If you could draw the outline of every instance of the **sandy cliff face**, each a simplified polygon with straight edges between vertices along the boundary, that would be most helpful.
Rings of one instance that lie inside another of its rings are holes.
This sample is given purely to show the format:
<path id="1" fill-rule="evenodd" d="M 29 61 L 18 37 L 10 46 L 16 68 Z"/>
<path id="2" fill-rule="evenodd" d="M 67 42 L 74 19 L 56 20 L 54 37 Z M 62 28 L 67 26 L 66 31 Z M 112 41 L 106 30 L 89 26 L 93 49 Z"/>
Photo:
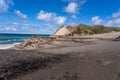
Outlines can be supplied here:
<path id="1" fill-rule="evenodd" d="M 70 26 L 68 27 L 61 27 L 53 34 L 50 36 L 70 36 L 81 35 L 79 36 L 84 35 L 89 35 L 94 33 L 90 30 L 89 29 L 78 26 L 74 27 L 75 26 Z"/>
<path id="2" fill-rule="evenodd" d="M 65 27 L 61 27 L 51 36 L 65 36 L 70 34 L 70 31 Z"/>

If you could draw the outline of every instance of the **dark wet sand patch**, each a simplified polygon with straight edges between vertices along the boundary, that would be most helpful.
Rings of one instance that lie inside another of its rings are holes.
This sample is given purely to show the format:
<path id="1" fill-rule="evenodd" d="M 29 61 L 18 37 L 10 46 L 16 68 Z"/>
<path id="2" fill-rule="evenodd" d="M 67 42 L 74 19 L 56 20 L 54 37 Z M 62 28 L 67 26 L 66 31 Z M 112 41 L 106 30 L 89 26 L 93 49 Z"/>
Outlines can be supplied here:
<path id="1" fill-rule="evenodd" d="M 0 62 L 1 63 L 0 66 L 0 80 L 11 80 L 13 78 L 17 78 L 17 76 L 24 75 L 28 73 L 30 73 L 38 69 L 41 69 L 50 68 L 56 64 L 62 61 L 62 58 L 66 56 L 67 55 L 58 55 L 46 53 L 42 53 L 38 52 L 40 53 L 33 51 L 17 51 L 17 54 L 16 51 L 11 51 L 7 50 L 9 51 L 2 51 L 0 52 L 1 56 L 0 57 L 1 57 Z M 5 58 L 9 56 L 11 58 Z"/>

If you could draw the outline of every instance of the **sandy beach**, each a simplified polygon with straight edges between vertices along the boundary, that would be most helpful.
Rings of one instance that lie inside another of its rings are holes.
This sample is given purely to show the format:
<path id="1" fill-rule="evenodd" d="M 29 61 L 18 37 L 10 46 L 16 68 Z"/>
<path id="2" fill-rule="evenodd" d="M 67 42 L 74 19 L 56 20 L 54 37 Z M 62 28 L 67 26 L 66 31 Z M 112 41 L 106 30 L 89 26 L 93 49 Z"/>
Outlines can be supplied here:
<path id="1" fill-rule="evenodd" d="M 90 36 L 86 36 L 84 37 L 93 40 L 91 44 L 86 44 L 86 42 L 82 43 L 82 45 L 70 46 L 43 49 L 31 50 L 0 50 L 0 79 L 3 80 L 48 80 L 120 80 L 120 45 L 120 41 L 113 41 L 114 39 L 120 35 L 120 32 L 112 32 L 114 33 L 101 34 Z M 81 37 L 75 37 L 78 39 L 80 38 L 81 40 Z"/>

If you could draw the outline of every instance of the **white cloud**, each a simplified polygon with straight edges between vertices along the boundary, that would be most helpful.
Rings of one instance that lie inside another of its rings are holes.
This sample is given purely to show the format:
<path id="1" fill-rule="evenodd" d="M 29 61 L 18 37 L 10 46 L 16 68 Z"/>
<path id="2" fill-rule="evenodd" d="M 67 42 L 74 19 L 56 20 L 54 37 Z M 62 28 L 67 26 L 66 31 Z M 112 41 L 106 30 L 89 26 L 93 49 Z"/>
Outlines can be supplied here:
<path id="1" fill-rule="evenodd" d="M 94 16 L 96 17 L 92 17 L 91 22 L 95 25 L 99 25 L 112 26 L 116 26 L 120 27 L 120 18 L 110 19 L 112 20 L 104 20 L 99 18 L 101 17 L 97 16 Z"/>
<path id="2" fill-rule="evenodd" d="M 27 20 L 27 15 L 23 13 L 19 10 L 15 10 L 15 14 L 19 16 L 21 18 L 25 20 Z"/>
<path id="3" fill-rule="evenodd" d="M 19 25 L 19 23 L 15 22 L 14 21 L 13 25 Z"/>
<path id="4" fill-rule="evenodd" d="M 52 21 L 50 20 L 57 14 L 50 12 L 49 13 L 42 10 L 38 13 L 37 18 L 37 19 L 48 22 L 48 21 Z"/>
<path id="5" fill-rule="evenodd" d="M 26 32 L 30 31 L 34 32 L 35 31 L 40 31 L 40 26 L 39 25 L 24 23 L 26 24 L 20 24 L 16 22 L 12 22 L 14 23 L 7 23 L 0 25 L 0 31 L 9 31 L 13 32 L 11 31 L 15 32 L 20 31 L 21 32 L 22 31 Z"/>
<path id="6" fill-rule="evenodd" d="M 115 25 L 116 24 L 120 24 L 120 18 L 118 18 L 114 20 Z"/>
<path id="7" fill-rule="evenodd" d="M 20 30 L 20 28 L 19 24 L 15 22 L 15 23 L 8 24 L 4 24 L 0 27 L 0 31 L 15 31 Z"/>
<path id="8" fill-rule="evenodd" d="M 23 24 L 26 26 L 29 26 L 29 24 L 27 23 Z"/>
<path id="9" fill-rule="evenodd" d="M 112 20 L 107 21 L 104 25 L 107 26 L 113 26 L 114 25 L 114 21 Z"/>
<path id="10" fill-rule="evenodd" d="M 113 16 L 111 17 L 115 18 L 120 17 L 120 10 L 119 10 L 111 15 Z"/>
<path id="11" fill-rule="evenodd" d="M 70 3 L 71 2 L 75 2 L 79 4 L 80 5 L 82 5 L 86 3 L 88 1 L 86 0 L 63 0 L 65 3 L 65 1 Z"/>
<path id="12" fill-rule="evenodd" d="M 66 25 L 70 26 L 74 26 L 78 25 L 78 24 L 74 22 L 70 22 Z"/>
<path id="13" fill-rule="evenodd" d="M 77 15 L 75 15 L 70 16 L 74 19 L 78 18 L 75 16 Z"/>
<path id="14" fill-rule="evenodd" d="M 120 28 L 120 8 L 118 11 L 113 13 L 112 16 L 114 18 L 108 21 L 106 21 L 106 24 L 109 26 L 119 26 Z"/>
<path id="15" fill-rule="evenodd" d="M 84 5 L 87 1 L 88 0 L 76 0 L 78 1 L 80 5 Z"/>
<path id="16" fill-rule="evenodd" d="M 102 24 L 103 20 L 102 19 L 101 20 L 99 16 L 94 16 L 93 18 L 92 16 L 91 22 L 96 25 L 98 25 Z"/>
<path id="17" fill-rule="evenodd" d="M 0 0 L 0 13 L 7 12 L 10 6 L 14 4 L 13 3 L 12 0 Z"/>
<path id="18" fill-rule="evenodd" d="M 5 24 L 2 24 L 0 25 L 0 30 L 1 32 L 13 32 L 14 33 L 15 32 L 15 33 L 30 33 L 30 34 L 40 34 L 41 33 L 47 34 L 49 32 L 50 33 L 53 28 L 49 30 L 49 29 L 44 29 L 41 27 L 42 25 L 39 25 L 38 24 L 36 25 L 36 24 L 29 24 L 29 23 L 20 24 L 21 23 L 13 22 L 13 23 L 5 23 Z M 53 27 L 54 27 L 54 24 Z M 44 24 L 43 25 L 44 25 Z M 47 25 L 46 25 L 47 26 Z"/>
<path id="19" fill-rule="evenodd" d="M 109 26 L 119 26 L 120 28 L 120 18 L 116 18 L 118 19 L 110 20 L 105 22 L 104 25 Z"/>
<path id="20" fill-rule="evenodd" d="M 64 24 L 67 18 L 63 16 L 57 16 L 57 14 L 52 12 L 47 12 L 42 10 L 38 13 L 37 18 L 37 19 L 42 21 L 55 23 L 59 25 L 60 25 Z"/>
<path id="21" fill-rule="evenodd" d="M 0 31 L 14 31 L 18 30 L 14 27 L 3 27 L 5 28 L 0 28 Z"/>
<path id="22" fill-rule="evenodd" d="M 55 29 L 57 25 L 51 24 L 52 23 L 48 23 L 43 25 L 45 29 L 50 30 L 51 30 Z"/>
<path id="23" fill-rule="evenodd" d="M 64 6 L 64 11 L 70 14 L 71 14 L 71 18 L 76 19 L 76 14 L 79 13 L 80 10 L 82 6 L 83 5 L 88 1 L 86 0 L 62 0 L 69 3 L 68 4 L 65 8 Z"/>
<path id="24" fill-rule="evenodd" d="M 65 17 L 57 16 L 59 17 L 54 17 L 54 22 L 59 25 L 61 25 L 65 23 L 66 19 Z"/>
<path id="25" fill-rule="evenodd" d="M 105 24 L 104 22 L 105 25 L 110 26 L 115 26 L 120 27 L 120 8 L 118 11 L 113 13 L 112 15 L 112 19 L 107 21 L 106 22 Z"/>
<path id="26" fill-rule="evenodd" d="M 33 25 L 29 24 L 27 29 L 29 30 L 27 31 L 32 30 L 30 31 L 38 30 L 39 31 L 40 30 L 40 26 L 38 25 Z"/>
<path id="27" fill-rule="evenodd" d="M 79 8 L 78 4 L 74 2 L 70 2 L 66 8 L 65 6 L 65 10 L 67 13 L 76 14 L 78 12 Z"/>

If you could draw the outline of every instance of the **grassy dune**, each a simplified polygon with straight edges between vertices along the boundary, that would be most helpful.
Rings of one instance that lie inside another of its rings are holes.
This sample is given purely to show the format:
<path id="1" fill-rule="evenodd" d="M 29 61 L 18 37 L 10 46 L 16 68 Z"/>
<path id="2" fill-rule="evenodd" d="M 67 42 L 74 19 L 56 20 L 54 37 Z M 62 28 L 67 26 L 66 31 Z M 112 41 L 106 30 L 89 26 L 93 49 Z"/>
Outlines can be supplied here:
<path id="1" fill-rule="evenodd" d="M 90 34 L 88 35 L 94 34 L 98 34 L 105 33 L 114 32 L 112 31 L 119 32 L 120 30 L 120 28 L 118 27 L 111 27 L 100 25 L 92 26 L 81 24 L 80 25 L 74 26 L 67 26 L 67 29 L 71 32 L 70 35 L 75 35 L 75 34 L 79 35 L 83 35 Z"/>

